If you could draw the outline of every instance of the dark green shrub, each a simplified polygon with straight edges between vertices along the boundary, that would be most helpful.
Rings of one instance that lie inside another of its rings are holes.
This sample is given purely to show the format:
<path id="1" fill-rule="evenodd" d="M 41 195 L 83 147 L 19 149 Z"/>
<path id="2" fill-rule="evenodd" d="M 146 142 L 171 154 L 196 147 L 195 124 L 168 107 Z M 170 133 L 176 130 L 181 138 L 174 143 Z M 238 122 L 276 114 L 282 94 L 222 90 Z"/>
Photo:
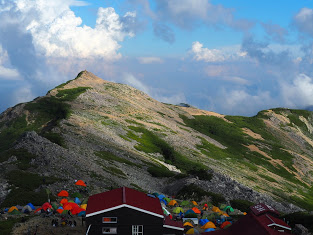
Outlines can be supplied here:
<path id="1" fill-rule="evenodd" d="M 176 174 L 171 171 L 169 171 L 166 167 L 162 166 L 152 166 L 147 169 L 150 174 L 154 177 L 171 177 L 175 175 Z"/>
<path id="2" fill-rule="evenodd" d="M 230 203 L 232 207 L 241 210 L 239 211 L 245 212 L 249 211 L 250 206 L 253 206 L 255 203 L 245 200 L 237 199 L 233 200 L 231 200 Z"/>
<path id="3" fill-rule="evenodd" d="M 313 232 L 313 215 L 308 213 L 302 212 L 295 212 L 297 213 L 288 214 L 280 217 L 283 218 L 287 221 L 288 221 L 290 226 L 293 227 L 296 225 L 294 224 L 301 224 L 307 228 L 308 228 L 310 232 Z"/>

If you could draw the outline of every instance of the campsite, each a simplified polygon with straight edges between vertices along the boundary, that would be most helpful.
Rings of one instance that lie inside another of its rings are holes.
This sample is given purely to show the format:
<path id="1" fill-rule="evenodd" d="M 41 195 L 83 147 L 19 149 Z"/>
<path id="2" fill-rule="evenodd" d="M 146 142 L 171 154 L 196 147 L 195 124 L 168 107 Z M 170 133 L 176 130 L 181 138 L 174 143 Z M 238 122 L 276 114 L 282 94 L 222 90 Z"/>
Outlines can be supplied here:
<path id="1" fill-rule="evenodd" d="M 131 233 L 131 229 L 126 228 L 128 225 L 133 227 L 139 220 L 143 227 L 138 227 L 138 232 L 142 229 L 147 234 L 168 234 L 169 230 L 171 234 L 223 234 L 222 231 L 231 231 L 231 225 L 236 231 L 236 228 L 248 230 L 251 224 L 265 223 L 261 216 L 272 219 L 268 226 L 264 225 L 265 229 L 269 226 L 271 230 L 260 232 L 260 234 L 276 234 L 275 231 L 284 229 L 283 234 L 291 234 L 291 227 L 278 217 L 279 213 L 275 209 L 268 205 L 260 204 L 254 206 L 246 207 L 248 211 L 241 211 L 229 204 L 221 203 L 214 205 L 210 197 L 204 197 L 200 200 L 196 201 L 191 198 L 185 200 L 155 192 L 151 193 L 147 193 L 124 187 L 115 189 L 111 189 L 99 194 L 92 195 L 88 195 L 84 181 L 80 180 L 75 182 L 75 185 L 79 185 L 79 190 L 75 192 L 69 192 L 63 189 L 56 193 L 57 197 L 56 201 L 46 202 L 42 205 L 34 205 L 30 202 L 26 205 L 13 205 L 9 208 L 1 208 L 0 226 L 1 234 L 62 234 L 97 234 L 96 229 L 102 230 L 102 234 L 106 234 L 106 228 L 109 234 L 124 234 L 123 229 L 131 234 L 140 234 L 142 233 Z M 151 222 L 147 222 L 152 215 L 157 217 L 153 218 L 155 224 L 152 228 Z M 158 228 L 157 221 L 159 221 L 164 230 Z M 122 225 L 123 221 L 123 213 L 126 217 L 126 223 Z M 225 234 L 238 234 L 235 232 L 230 232 Z M 257 231 L 262 231 L 261 226 Z M 150 228 L 152 232 L 147 232 Z M 240 222 L 244 220 L 247 222 Z"/>

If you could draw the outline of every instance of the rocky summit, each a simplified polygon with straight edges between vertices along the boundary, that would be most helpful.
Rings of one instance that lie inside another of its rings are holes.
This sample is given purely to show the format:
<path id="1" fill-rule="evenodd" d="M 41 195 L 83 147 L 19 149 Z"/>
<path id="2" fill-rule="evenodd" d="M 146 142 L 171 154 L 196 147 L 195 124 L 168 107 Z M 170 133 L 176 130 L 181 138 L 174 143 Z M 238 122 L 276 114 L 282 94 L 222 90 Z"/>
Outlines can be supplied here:
<path id="1" fill-rule="evenodd" d="M 51 196 L 62 189 L 71 190 L 74 186 L 74 180 L 81 179 L 88 183 L 89 193 L 97 193 L 112 188 L 124 186 L 147 192 L 158 192 L 170 195 L 177 195 L 190 186 L 215 195 L 219 195 L 228 202 L 237 199 L 245 200 L 255 203 L 264 202 L 283 212 L 291 212 L 304 210 L 313 211 L 313 190 L 312 186 L 313 172 L 313 115 L 310 111 L 279 108 L 262 111 L 253 117 L 229 116 L 198 109 L 186 104 L 174 105 L 158 102 L 141 91 L 127 85 L 106 81 L 84 70 L 76 78 L 49 91 L 46 96 L 37 98 L 31 102 L 19 104 L 7 110 L 0 115 L 0 202 L 2 206 L 8 206 L 28 203 L 30 199 L 39 205 L 46 201 L 46 192 L 52 192 Z"/>

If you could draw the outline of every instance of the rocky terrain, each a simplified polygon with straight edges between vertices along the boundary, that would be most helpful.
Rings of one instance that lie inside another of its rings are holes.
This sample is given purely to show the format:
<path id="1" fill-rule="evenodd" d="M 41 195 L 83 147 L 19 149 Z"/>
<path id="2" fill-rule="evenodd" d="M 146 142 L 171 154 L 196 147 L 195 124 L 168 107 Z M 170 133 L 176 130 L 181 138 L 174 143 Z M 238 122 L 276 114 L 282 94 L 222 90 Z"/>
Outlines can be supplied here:
<path id="1" fill-rule="evenodd" d="M 254 117 L 227 116 L 185 105 L 174 105 L 158 102 L 142 92 L 127 85 L 105 81 L 84 70 L 74 79 L 51 90 L 43 97 L 39 97 L 32 102 L 20 104 L 8 109 L 0 115 L 0 203 L 4 206 L 26 202 L 35 196 L 39 202 L 45 200 L 44 190 L 48 188 L 54 194 L 61 189 L 76 190 L 73 183 L 75 179 L 82 179 L 87 182 L 90 193 L 97 193 L 113 187 L 126 186 L 149 192 L 162 192 L 171 195 L 175 194 L 184 186 L 192 183 L 207 191 L 218 193 L 224 196 L 226 200 L 239 199 L 270 204 L 284 212 L 290 212 L 302 210 L 313 210 L 312 182 L 313 176 L 313 134 L 312 113 L 304 110 L 275 109 L 262 111 Z"/>

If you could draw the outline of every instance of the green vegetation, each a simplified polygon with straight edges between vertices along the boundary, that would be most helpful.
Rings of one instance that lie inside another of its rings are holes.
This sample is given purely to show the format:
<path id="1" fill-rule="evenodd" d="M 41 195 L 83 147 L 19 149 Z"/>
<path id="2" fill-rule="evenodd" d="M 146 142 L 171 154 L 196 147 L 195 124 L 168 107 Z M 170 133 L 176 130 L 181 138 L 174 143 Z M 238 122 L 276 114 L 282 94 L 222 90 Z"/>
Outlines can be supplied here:
<path id="1" fill-rule="evenodd" d="M 140 125 L 138 126 L 142 126 L 144 125 L 133 120 L 127 119 L 125 121 L 131 124 Z"/>
<path id="2" fill-rule="evenodd" d="M 23 133 L 27 131 L 32 131 L 41 132 L 41 134 L 57 144 L 64 145 L 64 141 L 60 137 L 48 132 L 54 127 L 57 126 L 60 120 L 68 118 L 71 114 L 70 105 L 65 102 L 67 101 L 71 101 L 77 98 L 77 97 L 88 89 L 87 87 L 78 87 L 78 88 L 62 90 L 57 95 L 57 97 L 46 97 L 38 99 L 25 105 L 25 109 L 31 112 L 31 114 L 28 118 L 29 122 L 26 121 L 26 115 L 23 115 L 10 121 L 9 123 L 5 123 L 7 127 L 3 129 L 0 133 L 0 152 L 9 149 L 17 138 Z"/>
<path id="3" fill-rule="evenodd" d="M 152 166 L 147 169 L 150 174 L 154 177 L 171 177 L 175 175 L 175 173 L 167 169 L 166 167 L 162 166 Z"/>
<path id="4" fill-rule="evenodd" d="M 231 200 L 230 203 L 232 207 L 238 209 L 243 212 L 247 212 L 249 210 L 250 206 L 253 206 L 254 204 L 255 203 L 246 200 L 236 199 L 235 200 Z"/>
<path id="5" fill-rule="evenodd" d="M 258 174 L 260 177 L 270 182 L 276 182 L 277 184 L 277 181 L 273 178 L 269 176 L 262 174 Z"/>
<path id="6" fill-rule="evenodd" d="M 56 97 L 60 98 L 61 101 L 72 101 L 76 99 L 79 95 L 85 92 L 86 92 L 87 89 L 90 89 L 90 87 L 77 87 L 77 88 L 61 90 L 58 90 L 58 94 L 57 92 Z"/>
<path id="7" fill-rule="evenodd" d="M 245 147 L 242 145 L 246 145 L 248 142 L 241 128 L 236 125 L 232 123 L 229 123 L 220 118 L 213 116 L 194 116 L 194 119 L 190 119 L 185 116 L 180 115 L 186 125 L 218 141 L 228 147 L 237 152 L 243 152 Z"/>
<path id="8" fill-rule="evenodd" d="M 134 166 L 141 168 L 142 167 L 138 164 L 132 162 L 126 159 L 119 157 L 112 153 L 107 151 L 97 151 L 99 152 L 95 152 L 95 156 L 96 155 L 101 158 L 107 161 L 114 161 L 127 164 L 127 165 Z"/>
<path id="9" fill-rule="evenodd" d="M 134 147 L 138 150 L 148 153 L 159 153 L 163 155 L 167 163 L 172 164 L 189 174 L 197 175 L 201 179 L 206 180 L 210 180 L 213 176 L 207 172 L 208 168 L 202 164 L 194 161 L 190 160 L 176 151 L 167 143 L 159 137 L 152 132 L 142 127 L 129 126 L 130 129 L 137 133 L 135 135 L 131 130 L 127 134 L 127 138 L 129 138 L 137 141 L 139 143 Z M 137 134 L 141 134 L 140 136 Z"/>
<path id="10" fill-rule="evenodd" d="M 289 221 L 289 225 L 292 227 L 296 226 L 294 225 L 297 224 L 301 224 L 307 228 L 308 228 L 310 232 L 313 232 L 313 222 L 312 224 L 313 219 L 313 215 L 305 212 L 296 212 L 294 213 L 281 216 L 282 220 L 283 218 L 287 221 Z"/>
<path id="11" fill-rule="evenodd" d="M 0 206 L 10 206 L 19 204 L 24 205 L 30 202 L 36 205 L 41 205 L 47 201 L 47 195 L 45 190 L 43 189 L 40 191 L 36 191 L 36 189 L 43 185 L 47 185 L 52 184 L 58 181 L 60 179 L 53 177 L 46 177 L 40 176 L 36 174 L 22 171 L 18 170 L 15 170 L 8 173 L 6 177 L 9 183 L 14 185 L 14 186 L 4 201 Z"/>
<path id="12" fill-rule="evenodd" d="M 64 138 L 60 135 L 62 134 L 50 132 L 48 132 L 41 134 L 41 135 L 49 140 L 54 143 L 65 148 L 67 148 L 66 144 L 65 143 Z"/>
<path id="13" fill-rule="evenodd" d="M 16 164 L 20 170 L 25 170 L 31 167 L 30 161 L 35 158 L 37 157 L 33 155 L 28 152 L 27 150 L 23 149 L 11 149 L 0 153 L 0 163 L 6 161 L 12 156 L 16 156 L 17 160 Z"/>
<path id="14" fill-rule="evenodd" d="M 208 192 L 204 190 L 198 186 L 194 184 L 190 184 L 183 187 L 183 188 L 179 190 L 176 196 L 177 196 L 177 198 L 184 200 L 190 199 L 198 201 L 200 201 L 206 196 L 210 197 L 213 205 L 217 205 L 221 203 L 225 203 L 226 201 L 226 199 L 220 194 L 215 193 L 211 192 Z"/>
<path id="15" fill-rule="evenodd" d="M 9 218 L 6 220 L 4 220 L 0 221 L 0 234 L 11 234 L 14 226 L 17 223 L 23 223 L 30 219 L 32 217 L 26 216 L 25 217 L 21 217 L 15 218 L 16 217 L 10 218 Z"/>
<path id="16" fill-rule="evenodd" d="M 104 169 L 111 173 L 117 176 L 123 176 L 125 178 L 126 175 L 119 169 L 115 167 L 111 166 L 107 167 Z"/>

